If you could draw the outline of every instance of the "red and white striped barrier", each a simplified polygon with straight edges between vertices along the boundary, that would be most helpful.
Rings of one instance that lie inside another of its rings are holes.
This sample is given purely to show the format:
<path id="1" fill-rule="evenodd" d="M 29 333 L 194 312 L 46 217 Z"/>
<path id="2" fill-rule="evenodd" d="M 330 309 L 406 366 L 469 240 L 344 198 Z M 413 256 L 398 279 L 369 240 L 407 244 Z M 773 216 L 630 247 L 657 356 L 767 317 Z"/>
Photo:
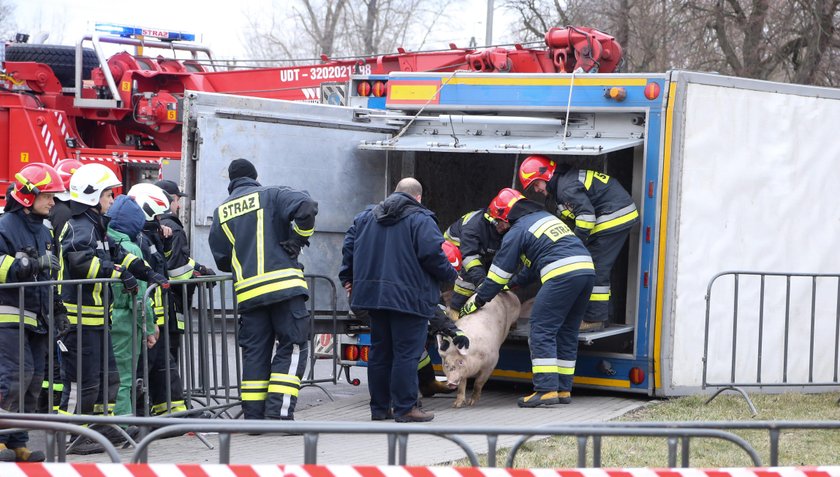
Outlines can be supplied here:
<path id="1" fill-rule="evenodd" d="M 0 476 L 5 477 L 840 477 L 840 466 L 810 467 L 692 469 L 654 469 L 648 468 L 626 469 L 531 469 L 424 467 L 325 465 L 232 465 L 210 464 L 124 464 L 60 463 L 30 464 L 0 463 Z"/>

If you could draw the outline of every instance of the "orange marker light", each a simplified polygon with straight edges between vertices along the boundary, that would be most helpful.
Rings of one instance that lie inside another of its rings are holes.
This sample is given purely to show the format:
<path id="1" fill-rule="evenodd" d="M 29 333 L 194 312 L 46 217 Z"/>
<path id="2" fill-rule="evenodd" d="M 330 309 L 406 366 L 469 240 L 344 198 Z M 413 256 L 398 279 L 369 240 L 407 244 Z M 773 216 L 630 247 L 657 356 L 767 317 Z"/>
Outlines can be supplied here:
<path id="1" fill-rule="evenodd" d="M 385 96 L 387 90 L 386 85 L 384 81 L 374 81 L 372 88 L 372 92 L 373 96 L 378 97 Z"/>
<path id="2" fill-rule="evenodd" d="M 369 82 L 365 81 L 362 81 L 357 84 L 357 93 L 361 96 L 369 96 L 371 93 L 371 86 Z"/>
<path id="3" fill-rule="evenodd" d="M 612 87 L 607 90 L 606 95 L 607 98 L 612 99 L 616 101 L 622 101 L 626 98 L 627 94 L 625 88 L 621 87 Z"/>

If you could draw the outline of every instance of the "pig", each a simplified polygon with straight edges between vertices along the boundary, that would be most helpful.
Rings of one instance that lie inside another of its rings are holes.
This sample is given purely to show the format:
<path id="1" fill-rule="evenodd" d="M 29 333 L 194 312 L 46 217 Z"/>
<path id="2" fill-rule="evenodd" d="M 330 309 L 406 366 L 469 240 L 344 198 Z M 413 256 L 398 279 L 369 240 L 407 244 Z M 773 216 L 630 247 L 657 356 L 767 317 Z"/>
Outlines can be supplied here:
<path id="1" fill-rule="evenodd" d="M 476 312 L 466 316 L 457 321 L 458 327 L 469 337 L 470 345 L 467 350 L 460 350 L 448 343 L 449 346 L 442 346 L 439 338 L 439 353 L 443 362 L 443 367 L 449 388 L 458 390 L 452 407 L 459 408 L 477 404 L 483 387 L 489 378 L 498 361 L 500 348 L 510 329 L 516 322 L 520 315 L 520 302 L 512 292 L 502 292 Z M 468 378 L 475 378 L 473 392 L 468 402 L 465 398 L 467 382 Z"/>

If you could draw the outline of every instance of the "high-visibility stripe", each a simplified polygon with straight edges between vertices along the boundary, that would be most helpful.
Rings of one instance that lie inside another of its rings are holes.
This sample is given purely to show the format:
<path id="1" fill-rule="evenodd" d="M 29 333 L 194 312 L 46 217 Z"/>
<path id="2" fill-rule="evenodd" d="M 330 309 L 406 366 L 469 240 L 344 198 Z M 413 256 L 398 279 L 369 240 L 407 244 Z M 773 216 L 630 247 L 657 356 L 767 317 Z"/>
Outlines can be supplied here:
<path id="1" fill-rule="evenodd" d="M 246 279 L 237 281 L 234 285 L 234 290 L 236 291 L 266 282 L 293 277 L 300 278 L 304 277 L 302 270 L 295 268 L 287 268 L 253 276 Z"/>
<path id="2" fill-rule="evenodd" d="M 611 294 L 611 290 L 610 286 L 594 286 L 590 297 L 590 301 L 609 301 Z"/>
<path id="3" fill-rule="evenodd" d="M 82 315 L 82 325 L 89 326 L 103 326 L 105 321 L 104 318 L 105 315 L 103 306 L 81 306 L 71 303 L 65 303 L 67 310 L 67 314 L 69 322 L 74 325 L 78 324 L 78 315 L 79 309 L 81 309 Z"/>
<path id="4" fill-rule="evenodd" d="M 562 367 L 558 366 L 557 370 L 558 374 L 563 375 L 574 375 L 575 369 L 574 367 Z"/>
<path id="5" fill-rule="evenodd" d="M 240 303 L 241 303 L 257 296 L 291 288 L 300 287 L 308 290 L 306 281 L 302 279 L 293 279 L 265 285 L 246 291 L 248 292 L 237 293 L 237 297 Z"/>
<path id="6" fill-rule="evenodd" d="M 467 213 L 462 216 L 462 225 L 464 225 L 478 213 L 480 211 L 472 211 Z"/>
<path id="7" fill-rule="evenodd" d="M 280 382 L 293 384 L 299 386 L 301 382 L 300 378 L 295 375 L 293 375 L 282 373 L 271 373 L 270 380 Z"/>
<path id="8" fill-rule="evenodd" d="M 167 270 L 167 274 L 171 280 L 183 280 L 191 278 L 195 269 L 196 263 L 191 257 L 185 265 Z"/>
<path id="9" fill-rule="evenodd" d="M 419 362 L 417 368 L 418 370 L 423 368 L 431 363 L 431 359 L 429 355 L 425 353 L 425 355 Z"/>
<path id="10" fill-rule="evenodd" d="M 468 297 L 472 296 L 475 292 L 475 290 L 473 289 L 467 289 L 456 284 L 453 288 L 453 291 L 458 294 L 464 296 Z"/>
<path id="11" fill-rule="evenodd" d="M 541 228 L 545 224 L 554 220 L 558 220 L 555 217 L 547 216 L 540 219 L 530 226 L 528 230 L 529 233 L 535 234 L 537 230 Z"/>
<path id="12" fill-rule="evenodd" d="M 592 233 L 596 233 L 605 230 L 619 226 L 636 219 L 639 215 L 635 205 L 631 204 L 631 205 L 621 209 L 618 211 L 598 218 Z M 610 218 L 622 213 L 625 214 L 614 218 Z"/>
<path id="13" fill-rule="evenodd" d="M 91 261 L 86 277 L 88 279 L 93 279 L 97 278 L 99 271 L 101 267 L 101 263 L 99 258 L 94 256 Z"/>
<path id="14" fill-rule="evenodd" d="M 590 269 L 594 270 L 594 266 L 589 256 L 573 256 L 558 260 L 557 260 L 543 267 L 540 272 L 542 284 L 550 279 L 563 274 L 579 270 Z"/>
<path id="15" fill-rule="evenodd" d="M 242 391 L 240 397 L 242 401 L 265 401 L 267 398 L 267 391 L 254 392 L 256 391 Z"/>
<path id="16" fill-rule="evenodd" d="M 570 360 L 565 360 L 557 359 L 556 362 L 558 369 L 558 373 L 562 375 L 574 375 L 575 368 L 576 364 L 576 361 Z"/>
<path id="17" fill-rule="evenodd" d="M 449 233 L 449 229 L 448 229 L 444 232 L 444 236 L 445 240 L 451 243 L 457 247 L 460 247 L 460 238 L 456 236 L 454 236 Z"/>
<path id="18" fill-rule="evenodd" d="M 532 373 L 536 374 L 537 373 L 557 373 L 559 368 L 555 365 L 542 365 L 538 366 L 532 365 Z"/>
<path id="19" fill-rule="evenodd" d="M 509 281 L 513 274 L 502 269 L 495 265 L 492 265 L 488 273 L 488 277 L 493 281 L 498 284 L 504 285 Z"/>
<path id="20" fill-rule="evenodd" d="M 579 179 L 582 175 L 584 179 L 580 182 L 583 182 L 584 186 L 587 191 L 591 188 L 592 181 L 594 176 L 594 171 L 588 170 L 581 170 L 579 173 Z"/>
<path id="21" fill-rule="evenodd" d="M 256 227 L 256 254 L 257 270 L 256 272 L 257 276 L 263 275 L 265 272 L 264 238 L 264 209 L 257 210 Z"/>
<path id="22" fill-rule="evenodd" d="M 2 305 L 0 308 L 0 323 L 20 323 L 21 317 L 20 309 L 14 306 Z M 37 327 L 38 325 L 36 313 L 25 310 L 23 310 L 23 323 L 30 326 Z"/>
<path id="23" fill-rule="evenodd" d="M 589 214 L 584 215 L 580 215 L 575 218 L 575 223 L 576 227 L 583 229 L 593 229 L 596 224 L 596 216 Z"/>
<path id="24" fill-rule="evenodd" d="M 127 253 L 121 263 L 121 267 L 128 268 L 134 261 L 140 259 L 137 256 L 130 253 Z"/>
<path id="25" fill-rule="evenodd" d="M 298 226 L 296 222 L 293 222 L 293 230 L 298 234 L 303 237 L 309 237 L 313 235 L 315 230 L 314 228 L 310 229 L 302 229 Z M 258 231 L 262 229 L 258 227 Z"/>
<path id="26" fill-rule="evenodd" d="M 95 403 L 93 409 L 93 413 L 96 414 L 103 414 L 103 410 L 105 409 L 102 404 L 103 403 Z M 110 401 L 107 405 L 107 414 L 112 416 L 115 408 L 115 403 L 111 402 Z"/>
<path id="27" fill-rule="evenodd" d="M 271 384 L 268 388 L 268 393 L 281 394 L 285 394 L 293 396 L 299 396 L 299 389 L 288 385 Z"/>
<path id="28" fill-rule="evenodd" d="M 8 255 L 2 255 L 2 261 L 0 261 L 0 283 L 8 283 L 8 273 L 14 261 L 14 258 Z"/>
<path id="29" fill-rule="evenodd" d="M 481 266 L 480 255 L 471 255 L 463 258 L 464 268 L 466 271 L 476 266 Z"/>
<path id="30" fill-rule="evenodd" d="M 60 392 L 64 390 L 64 384 L 60 382 L 54 382 L 52 388 L 54 392 Z M 50 389 L 50 385 L 49 380 L 44 380 L 42 383 L 42 389 Z"/>
<path id="31" fill-rule="evenodd" d="M 267 388 L 269 383 L 268 379 L 263 381 L 242 381 L 241 386 L 240 384 L 241 389 L 262 389 Z"/>
<path id="32" fill-rule="evenodd" d="M 171 406 L 166 402 L 155 404 L 151 407 L 151 413 L 154 415 L 160 415 L 169 412 L 173 413 L 187 410 L 187 409 L 183 400 L 177 401 L 171 401 Z"/>
<path id="33" fill-rule="evenodd" d="M 232 257 L 231 262 L 233 269 L 235 277 L 240 278 L 243 276 L 241 266 L 237 257 L 235 245 L 235 239 L 229 227 L 226 223 L 222 223 L 221 227 L 230 242 L 232 246 Z"/>

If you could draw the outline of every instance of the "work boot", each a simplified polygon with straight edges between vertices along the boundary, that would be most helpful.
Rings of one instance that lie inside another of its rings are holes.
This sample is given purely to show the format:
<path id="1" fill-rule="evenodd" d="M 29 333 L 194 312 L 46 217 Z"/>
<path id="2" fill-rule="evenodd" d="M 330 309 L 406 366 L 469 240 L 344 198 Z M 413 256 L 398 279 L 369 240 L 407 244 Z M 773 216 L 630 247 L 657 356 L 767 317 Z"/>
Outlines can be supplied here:
<path id="1" fill-rule="evenodd" d="M 403 415 L 399 416 L 395 416 L 395 422 L 401 423 L 420 422 L 428 422 L 434 419 L 434 413 L 425 411 L 420 408 L 415 406 L 407 413 Z"/>
<path id="2" fill-rule="evenodd" d="M 568 391 L 558 391 L 558 396 L 559 404 L 571 404 L 572 400 L 571 399 L 571 393 Z"/>
<path id="3" fill-rule="evenodd" d="M 39 450 L 33 451 L 25 447 L 22 447 L 13 449 L 15 456 L 15 462 L 44 462 L 46 458 L 45 453 Z"/>
<path id="4" fill-rule="evenodd" d="M 104 453 L 105 451 L 104 447 L 97 442 L 89 438 L 81 436 L 71 444 L 71 448 L 67 450 L 67 454 L 86 455 Z"/>
<path id="5" fill-rule="evenodd" d="M 389 410 L 387 413 L 383 414 L 371 414 L 371 419 L 372 421 L 376 421 L 393 420 L 394 416 L 393 412 Z"/>
<path id="6" fill-rule="evenodd" d="M 16 453 L 14 450 L 7 448 L 5 443 L 0 443 L 0 462 L 16 462 Z"/>
<path id="7" fill-rule="evenodd" d="M 455 391 L 455 388 L 450 389 L 445 383 L 435 379 L 427 382 L 420 383 L 419 388 L 420 392 L 423 397 L 431 397 L 438 393 L 443 393 L 447 394 Z"/>
<path id="8" fill-rule="evenodd" d="M 603 330 L 605 327 L 605 322 L 600 321 L 596 322 L 585 321 L 581 321 L 580 327 L 579 328 L 579 332 L 591 332 Z"/>
<path id="9" fill-rule="evenodd" d="M 528 396 L 519 399 L 517 403 L 519 407 L 532 408 L 542 406 L 554 405 L 559 403 L 558 392 L 554 391 L 547 392 L 535 392 Z"/>

